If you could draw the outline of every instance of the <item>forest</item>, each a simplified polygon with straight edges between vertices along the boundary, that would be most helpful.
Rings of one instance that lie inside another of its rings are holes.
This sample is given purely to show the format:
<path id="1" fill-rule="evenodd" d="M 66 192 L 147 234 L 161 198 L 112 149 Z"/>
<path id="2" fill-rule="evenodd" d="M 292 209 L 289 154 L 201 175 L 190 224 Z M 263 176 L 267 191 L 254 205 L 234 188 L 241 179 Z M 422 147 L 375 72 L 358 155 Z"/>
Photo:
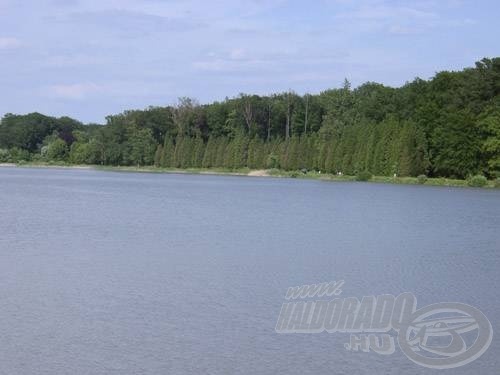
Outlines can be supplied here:
<path id="1" fill-rule="evenodd" d="M 5 114 L 0 123 L 0 162 L 58 162 L 62 163 L 121 166 L 154 166 L 164 168 L 203 168 L 309 170 L 350 175 L 365 171 L 382 176 L 419 176 L 463 178 L 478 174 L 491 178 L 500 177 L 500 58 L 484 58 L 473 67 L 458 71 L 443 71 L 428 80 L 417 78 L 396 89 L 369 81 L 353 89 L 346 79 L 342 87 L 324 91 L 318 94 L 299 95 L 292 91 L 263 96 L 244 94 L 209 104 L 201 104 L 190 98 L 181 98 L 173 105 L 128 111 L 106 117 L 106 124 L 84 124 L 68 117 L 57 118 L 35 113 L 23 115 Z"/>

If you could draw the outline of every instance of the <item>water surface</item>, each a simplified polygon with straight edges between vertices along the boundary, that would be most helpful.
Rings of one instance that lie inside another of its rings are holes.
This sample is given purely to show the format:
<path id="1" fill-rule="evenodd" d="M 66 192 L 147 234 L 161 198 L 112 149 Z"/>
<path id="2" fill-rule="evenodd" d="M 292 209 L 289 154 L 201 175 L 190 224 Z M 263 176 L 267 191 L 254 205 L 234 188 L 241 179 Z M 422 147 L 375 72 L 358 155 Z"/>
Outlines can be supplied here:
<path id="1" fill-rule="evenodd" d="M 490 320 L 496 335 L 489 350 L 475 362 L 451 371 L 455 374 L 494 374 L 500 366 L 500 339 L 499 301 L 500 275 L 500 192 L 491 190 L 223 176 L 142 174 L 77 170 L 0 168 L 0 374 L 277 374 L 425 374 L 437 372 L 413 364 L 398 349 L 390 356 L 345 351 L 346 334 L 277 334 L 274 330 L 287 287 L 333 280 L 345 280 L 343 295 L 357 297 L 411 291 L 417 296 L 419 307 L 442 301 L 461 302 L 478 307 Z"/>

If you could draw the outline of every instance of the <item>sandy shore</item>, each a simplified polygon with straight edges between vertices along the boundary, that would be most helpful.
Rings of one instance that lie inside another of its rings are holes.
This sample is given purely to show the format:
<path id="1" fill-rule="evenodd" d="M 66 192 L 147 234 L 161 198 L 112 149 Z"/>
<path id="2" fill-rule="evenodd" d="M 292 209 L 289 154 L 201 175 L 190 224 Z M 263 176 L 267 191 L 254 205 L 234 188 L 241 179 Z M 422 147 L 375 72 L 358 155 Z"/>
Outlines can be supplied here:
<path id="1" fill-rule="evenodd" d="M 255 171 L 250 171 L 248 174 L 248 176 L 265 177 L 266 177 L 270 176 L 267 170 L 253 170 Z"/>
<path id="2" fill-rule="evenodd" d="M 11 167 L 26 168 L 53 168 L 62 169 L 60 168 L 69 169 L 83 169 L 87 170 L 92 169 L 96 169 L 92 166 L 78 165 L 60 165 L 30 164 L 26 164 L 4 163 L 0 163 L 0 167 L 6 167 L 13 168 Z"/>

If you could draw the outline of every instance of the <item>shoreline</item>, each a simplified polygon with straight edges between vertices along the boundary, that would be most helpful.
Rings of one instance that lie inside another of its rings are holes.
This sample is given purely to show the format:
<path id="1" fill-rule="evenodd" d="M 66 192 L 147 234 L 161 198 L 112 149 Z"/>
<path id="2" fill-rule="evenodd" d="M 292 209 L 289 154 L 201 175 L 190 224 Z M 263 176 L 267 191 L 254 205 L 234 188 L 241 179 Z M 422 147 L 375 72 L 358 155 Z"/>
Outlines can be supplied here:
<path id="1" fill-rule="evenodd" d="M 92 165 L 76 165 L 45 163 L 24 163 L 20 164 L 12 163 L 0 163 L 0 168 L 34 168 L 87 170 L 136 173 L 189 174 L 222 175 L 237 176 L 287 178 L 310 179 L 326 181 L 343 182 L 353 182 L 357 181 L 356 176 L 338 175 L 313 171 L 304 172 L 296 171 L 289 171 L 274 169 L 260 170 L 255 170 L 247 168 L 236 169 L 212 168 L 163 168 L 151 166 L 133 167 L 135 166 L 114 166 Z M 370 180 L 365 182 L 411 185 L 454 187 L 471 187 L 466 180 L 446 178 L 427 178 L 424 184 L 420 182 L 417 177 L 401 177 L 373 176 Z M 487 184 L 483 188 L 489 189 L 500 188 L 495 185 L 495 181 L 489 180 Z"/>

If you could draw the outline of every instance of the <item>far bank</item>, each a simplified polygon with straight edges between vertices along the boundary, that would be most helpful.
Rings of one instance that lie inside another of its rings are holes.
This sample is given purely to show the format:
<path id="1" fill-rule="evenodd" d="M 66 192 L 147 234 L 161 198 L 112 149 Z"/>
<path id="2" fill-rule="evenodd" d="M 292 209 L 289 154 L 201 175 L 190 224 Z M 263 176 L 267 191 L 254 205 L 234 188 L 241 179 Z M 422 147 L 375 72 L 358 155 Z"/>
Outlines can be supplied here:
<path id="1" fill-rule="evenodd" d="M 0 163 L 0 167 L 9 168 L 52 168 L 85 169 L 139 173 L 158 173 L 191 174 L 229 175 L 238 176 L 288 178 L 313 179 L 328 181 L 358 181 L 380 183 L 436 186 L 461 187 L 500 188 L 500 179 L 495 180 L 477 181 L 473 178 L 469 179 L 434 178 L 425 176 L 411 177 L 399 177 L 360 175 L 355 176 L 349 175 L 340 175 L 325 173 L 317 171 L 288 171 L 277 169 L 254 170 L 247 168 L 234 169 L 216 168 L 188 168 L 184 169 L 176 168 L 163 168 L 151 166 L 114 166 L 92 165 L 76 165 L 64 163 Z"/>

